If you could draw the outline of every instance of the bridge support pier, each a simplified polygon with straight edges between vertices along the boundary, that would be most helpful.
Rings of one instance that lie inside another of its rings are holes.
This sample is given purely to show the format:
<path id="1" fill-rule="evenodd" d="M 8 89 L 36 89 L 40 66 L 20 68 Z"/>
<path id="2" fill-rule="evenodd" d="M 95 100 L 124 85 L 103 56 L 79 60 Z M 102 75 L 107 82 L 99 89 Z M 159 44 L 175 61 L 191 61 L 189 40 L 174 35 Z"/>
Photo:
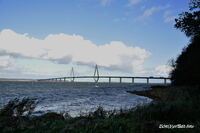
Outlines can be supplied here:
<path id="1" fill-rule="evenodd" d="M 132 83 L 134 83 L 134 78 L 132 78 Z"/>
<path id="2" fill-rule="evenodd" d="M 164 84 L 167 84 L 167 79 L 165 77 L 164 82 Z"/>
<path id="3" fill-rule="evenodd" d="M 120 83 L 122 83 L 122 78 L 120 76 Z"/>
<path id="4" fill-rule="evenodd" d="M 111 77 L 109 77 L 109 83 L 111 83 Z"/>
<path id="5" fill-rule="evenodd" d="M 147 78 L 147 84 L 149 84 L 149 78 Z"/>

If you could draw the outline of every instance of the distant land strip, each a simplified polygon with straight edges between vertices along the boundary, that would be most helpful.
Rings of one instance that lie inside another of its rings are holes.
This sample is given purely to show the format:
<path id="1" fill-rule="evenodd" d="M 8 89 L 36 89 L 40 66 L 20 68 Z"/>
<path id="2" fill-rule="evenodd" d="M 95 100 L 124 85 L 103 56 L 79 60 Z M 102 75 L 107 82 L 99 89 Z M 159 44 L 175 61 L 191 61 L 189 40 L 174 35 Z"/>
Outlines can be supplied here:
<path id="1" fill-rule="evenodd" d="M 20 82 L 24 82 L 37 81 L 36 79 L 16 79 L 4 78 L 0 78 L 0 82 L 3 81 L 14 81 L 18 82 L 16 81 Z"/>

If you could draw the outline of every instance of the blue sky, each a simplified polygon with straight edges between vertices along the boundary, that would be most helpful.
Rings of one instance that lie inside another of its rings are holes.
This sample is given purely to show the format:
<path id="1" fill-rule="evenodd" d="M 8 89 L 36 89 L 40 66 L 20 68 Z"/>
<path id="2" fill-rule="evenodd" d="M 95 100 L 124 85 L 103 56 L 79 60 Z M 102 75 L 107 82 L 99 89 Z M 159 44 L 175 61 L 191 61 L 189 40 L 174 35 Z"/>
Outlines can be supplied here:
<path id="1" fill-rule="evenodd" d="M 174 19 L 180 12 L 188 10 L 188 4 L 189 0 L 164 0 L 72 0 L 0 0 L 0 58 L 1 62 L 0 67 L 0 78 L 41 78 L 57 76 L 66 76 L 74 65 L 77 75 L 81 75 L 92 74 L 94 70 L 94 64 L 98 64 L 100 68 L 100 74 L 105 75 L 157 75 L 166 76 L 170 68 L 166 65 L 169 59 L 177 57 L 183 47 L 188 44 L 188 38 L 178 30 L 174 28 Z M 73 52 L 76 48 L 79 53 Z M 95 55 L 97 59 L 90 57 Z M 47 55 L 43 56 L 45 50 Z M 50 47 L 48 42 L 52 42 Z M 20 41 L 24 39 L 28 41 Z M 60 44 L 57 44 L 57 39 Z M 28 45 L 27 50 L 25 45 Z"/>

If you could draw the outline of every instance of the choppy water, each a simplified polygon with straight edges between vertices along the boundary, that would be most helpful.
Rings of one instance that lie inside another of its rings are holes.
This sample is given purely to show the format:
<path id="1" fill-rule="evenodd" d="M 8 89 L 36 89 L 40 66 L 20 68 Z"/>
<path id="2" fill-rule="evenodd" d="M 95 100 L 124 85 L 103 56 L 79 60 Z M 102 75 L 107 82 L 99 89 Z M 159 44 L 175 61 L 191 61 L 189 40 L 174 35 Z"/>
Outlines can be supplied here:
<path id="1" fill-rule="evenodd" d="M 21 98 L 25 97 L 36 98 L 41 101 L 36 108 L 34 114 L 40 114 L 52 111 L 57 112 L 67 112 L 71 115 L 74 116 L 78 115 L 82 112 L 86 112 L 95 110 L 98 106 L 102 106 L 104 109 L 109 110 L 124 108 L 130 108 L 140 104 L 149 103 L 151 99 L 127 93 L 126 91 L 131 90 L 142 90 L 149 89 L 150 85 L 140 84 L 128 84 L 110 83 L 112 84 L 104 83 L 97 83 L 99 84 L 91 83 L 56 83 L 34 82 L 0 82 L 0 108 L 4 105 L 10 100 L 14 98 Z"/>

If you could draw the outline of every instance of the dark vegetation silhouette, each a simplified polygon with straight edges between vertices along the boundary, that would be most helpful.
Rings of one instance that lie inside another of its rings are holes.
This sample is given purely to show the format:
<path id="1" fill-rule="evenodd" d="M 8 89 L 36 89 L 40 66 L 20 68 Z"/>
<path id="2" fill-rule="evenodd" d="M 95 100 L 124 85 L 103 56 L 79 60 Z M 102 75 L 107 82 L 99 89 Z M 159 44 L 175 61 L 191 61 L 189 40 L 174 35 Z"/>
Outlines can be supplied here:
<path id="1" fill-rule="evenodd" d="M 175 85 L 200 85 L 200 43 L 200 36 L 196 36 L 191 39 L 191 43 L 185 48 L 184 48 L 182 52 L 178 57 L 175 63 L 175 67 L 173 71 L 171 73 L 172 83 Z"/>
<path id="2" fill-rule="evenodd" d="M 179 18 L 175 19 L 176 23 L 175 28 L 179 29 L 186 34 L 187 37 L 190 37 L 190 42 L 188 46 L 184 48 L 183 49 L 181 54 L 177 57 L 176 61 L 172 65 L 173 69 L 174 68 L 171 72 L 171 77 L 173 86 L 174 85 L 200 85 L 200 37 L 200 0 L 191 0 L 189 6 L 189 12 L 184 12 L 180 14 L 179 13 Z"/>

